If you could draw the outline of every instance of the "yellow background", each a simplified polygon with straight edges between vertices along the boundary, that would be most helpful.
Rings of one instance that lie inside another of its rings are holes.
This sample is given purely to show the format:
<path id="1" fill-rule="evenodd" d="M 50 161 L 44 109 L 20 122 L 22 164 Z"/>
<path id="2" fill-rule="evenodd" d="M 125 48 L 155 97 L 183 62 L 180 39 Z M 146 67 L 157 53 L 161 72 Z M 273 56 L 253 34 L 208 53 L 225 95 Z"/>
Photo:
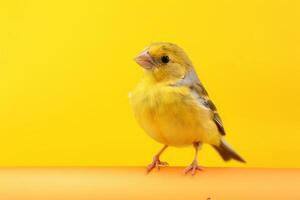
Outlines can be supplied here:
<path id="1" fill-rule="evenodd" d="M 227 140 L 248 162 L 245 166 L 235 162 L 224 163 L 213 149 L 206 146 L 200 154 L 200 164 L 207 166 L 285 167 L 300 167 L 300 123 L 299 118 L 300 104 L 300 3 L 296 0 L 255 0 L 249 1 L 231 0 L 191 1 L 158 0 L 146 1 L 137 0 L 87 1 L 19 1 L 0 1 L 0 166 L 77 166 L 146 165 L 161 146 L 147 136 L 138 126 L 134 119 L 127 99 L 128 93 L 142 77 L 142 69 L 133 62 L 133 57 L 151 42 L 164 41 L 174 42 L 183 47 L 190 56 L 201 79 L 218 108 L 227 130 Z M 172 165 L 187 165 L 191 162 L 194 152 L 192 148 L 170 148 L 162 157 Z"/>

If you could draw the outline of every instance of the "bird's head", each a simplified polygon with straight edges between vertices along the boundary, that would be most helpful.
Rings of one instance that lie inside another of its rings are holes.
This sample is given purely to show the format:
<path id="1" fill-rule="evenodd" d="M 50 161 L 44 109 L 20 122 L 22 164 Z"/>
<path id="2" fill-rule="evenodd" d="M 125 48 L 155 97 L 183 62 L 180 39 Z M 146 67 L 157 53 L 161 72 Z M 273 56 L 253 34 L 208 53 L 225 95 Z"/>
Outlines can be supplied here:
<path id="1" fill-rule="evenodd" d="M 175 81 L 184 77 L 187 72 L 192 68 L 191 62 L 188 57 L 181 48 L 176 45 L 171 43 L 162 42 L 160 43 L 155 43 L 150 45 L 135 58 L 135 60 L 139 65 L 145 69 L 146 73 L 153 77 L 156 81 L 160 82 L 165 81 Z"/>

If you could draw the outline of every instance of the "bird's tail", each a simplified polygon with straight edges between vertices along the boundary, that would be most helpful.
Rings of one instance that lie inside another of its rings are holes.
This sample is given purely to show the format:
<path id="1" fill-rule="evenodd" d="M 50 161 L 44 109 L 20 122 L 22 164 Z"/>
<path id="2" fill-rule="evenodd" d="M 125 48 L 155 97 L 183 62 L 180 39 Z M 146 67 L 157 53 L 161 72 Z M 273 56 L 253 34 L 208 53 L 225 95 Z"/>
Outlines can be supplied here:
<path id="1" fill-rule="evenodd" d="M 213 145 L 213 146 L 219 154 L 220 154 L 224 161 L 228 161 L 232 159 L 245 163 L 246 163 L 246 161 L 234 151 L 232 147 L 222 138 L 220 143 L 219 146 L 217 146 Z"/>

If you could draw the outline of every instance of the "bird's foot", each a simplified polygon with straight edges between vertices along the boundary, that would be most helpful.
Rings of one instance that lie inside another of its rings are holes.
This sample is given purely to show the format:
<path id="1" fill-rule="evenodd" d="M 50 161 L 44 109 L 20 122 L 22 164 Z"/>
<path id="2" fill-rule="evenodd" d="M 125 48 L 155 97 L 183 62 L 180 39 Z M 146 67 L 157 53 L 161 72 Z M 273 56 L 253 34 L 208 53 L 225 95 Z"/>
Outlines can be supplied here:
<path id="1" fill-rule="evenodd" d="M 191 175 L 195 175 L 197 170 L 202 171 L 203 169 L 204 168 L 200 167 L 196 161 L 193 161 L 191 164 L 191 165 L 184 169 L 184 173 L 186 174 L 190 172 L 191 172 Z"/>
<path id="2" fill-rule="evenodd" d="M 157 168 L 157 170 L 160 170 L 160 167 L 170 166 L 169 165 L 167 162 L 160 161 L 159 157 L 158 156 L 154 156 L 152 163 L 148 165 L 147 169 L 147 173 L 151 172 L 154 168 Z"/>

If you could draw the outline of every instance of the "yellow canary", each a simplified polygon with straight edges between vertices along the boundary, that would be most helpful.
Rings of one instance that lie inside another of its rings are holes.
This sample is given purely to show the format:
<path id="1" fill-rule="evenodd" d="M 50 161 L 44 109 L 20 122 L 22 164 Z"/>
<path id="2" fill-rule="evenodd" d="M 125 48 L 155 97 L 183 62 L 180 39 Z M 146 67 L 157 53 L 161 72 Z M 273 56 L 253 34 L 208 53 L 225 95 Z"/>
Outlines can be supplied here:
<path id="1" fill-rule="evenodd" d="M 149 172 L 156 167 L 167 165 L 167 163 L 160 161 L 160 156 L 165 149 L 169 146 L 175 146 L 180 147 L 182 146 L 193 145 L 196 151 L 194 161 L 183 171 L 186 173 L 190 172 L 194 175 L 197 170 L 201 170 L 197 160 L 199 150 L 204 142 L 213 146 L 225 161 L 232 159 L 242 162 L 245 162 L 229 145 L 224 139 L 225 131 L 220 117 L 215 106 L 208 96 L 208 94 L 199 79 L 190 60 L 183 50 L 175 44 L 162 42 L 152 44 L 136 57 L 135 60 L 140 66 L 144 68 L 145 74 L 141 81 L 130 95 L 130 101 L 136 118 L 141 127 L 145 130 L 147 134 L 155 140 L 165 145 L 154 157 L 152 163 L 148 166 L 147 171 Z"/>

